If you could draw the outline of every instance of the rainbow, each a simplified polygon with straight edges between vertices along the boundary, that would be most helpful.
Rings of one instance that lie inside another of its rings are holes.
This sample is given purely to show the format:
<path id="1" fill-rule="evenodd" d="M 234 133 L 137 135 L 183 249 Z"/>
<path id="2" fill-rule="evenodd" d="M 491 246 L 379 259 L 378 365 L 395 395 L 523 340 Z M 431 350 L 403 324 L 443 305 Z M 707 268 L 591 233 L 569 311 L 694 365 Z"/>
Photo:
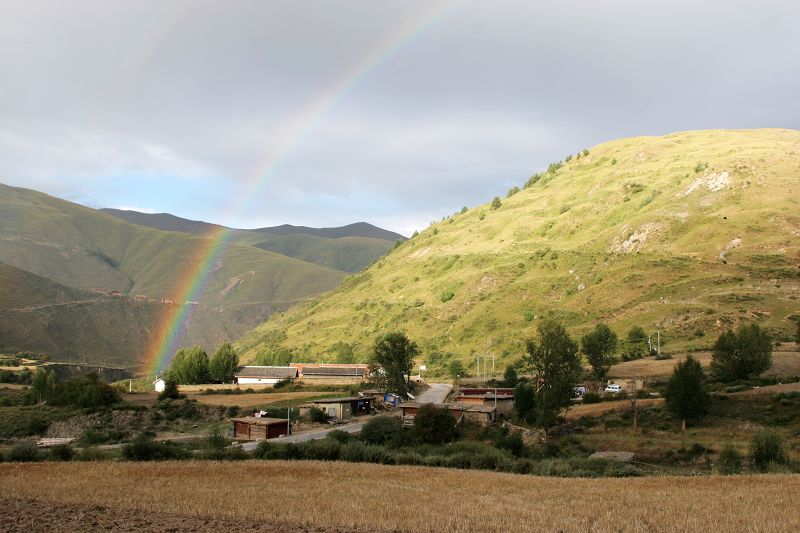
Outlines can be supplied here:
<path id="1" fill-rule="evenodd" d="M 240 191 L 234 196 L 239 199 L 228 207 L 227 216 L 240 212 L 252 201 L 259 189 L 274 176 L 284 162 L 337 104 L 381 66 L 454 11 L 457 0 L 447 0 L 432 5 L 424 12 L 402 25 L 394 32 L 388 35 L 302 108 L 285 128 L 280 137 L 283 141 L 276 147 L 265 150 L 266 154 L 241 181 Z M 174 304 L 167 306 L 147 347 L 142 365 L 145 375 L 161 374 L 167 367 L 177 348 L 180 333 L 191 318 L 195 306 L 189 303 L 201 300 L 214 265 L 230 245 L 231 231 L 221 228 L 206 236 L 197 248 L 193 257 L 187 264 L 174 291 Z"/>

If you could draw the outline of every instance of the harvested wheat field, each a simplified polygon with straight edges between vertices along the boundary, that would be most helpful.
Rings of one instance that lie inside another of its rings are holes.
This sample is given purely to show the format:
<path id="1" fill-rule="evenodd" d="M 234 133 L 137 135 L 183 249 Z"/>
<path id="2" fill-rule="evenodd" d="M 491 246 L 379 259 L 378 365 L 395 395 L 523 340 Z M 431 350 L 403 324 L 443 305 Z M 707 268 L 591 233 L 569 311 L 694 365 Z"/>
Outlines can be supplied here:
<path id="1" fill-rule="evenodd" d="M 325 393 L 310 391 L 306 392 L 302 391 L 300 392 L 264 393 L 252 393 L 231 395 L 219 394 L 208 395 L 198 394 L 189 394 L 187 398 L 196 400 L 200 403 L 208 405 L 222 405 L 226 406 L 235 405 L 243 408 L 267 405 L 273 403 L 322 397 L 326 395 Z M 336 396 L 336 393 L 328 393 L 328 396 Z"/>
<path id="2" fill-rule="evenodd" d="M 631 410 L 631 402 L 627 400 L 621 400 L 623 401 L 604 402 L 583 405 L 581 404 L 571 407 L 566 413 L 566 419 L 577 419 L 583 416 L 599 416 L 614 411 Z M 662 398 L 650 398 L 646 399 L 637 399 L 637 408 L 642 408 L 662 404 L 665 400 Z"/>
<path id="3" fill-rule="evenodd" d="M 632 479 L 576 479 L 542 478 L 476 471 L 341 463 L 275 461 L 234 463 L 209 462 L 0 464 L 0 491 L 6 499 L 2 509 L 8 514 L 8 501 L 37 500 L 69 513 L 70 506 L 103 507 L 116 516 L 120 511 L 142 519 L 143 513 L 155 516 L 152 526 L 144 524 L 145 529 L 159 529 L 175 517 L 192 517 L 184 526 L 203 530 L 207 520 L 234 520 L 245 530 L 258 521 L 266 531 L 351 530 L 428 532 L 625 531 L 785 531 L 800 528 L 800 476 L 780 475 L 717 477 L 656 477 Z M 23 516 L 9 523 L 22 530 L 35 523 L 36 505 L 16 506 L 14 512 Z M 110 520 L 105 515 L 92 520 Z M 93 522 L 82 527 L 92 529 Z"/>

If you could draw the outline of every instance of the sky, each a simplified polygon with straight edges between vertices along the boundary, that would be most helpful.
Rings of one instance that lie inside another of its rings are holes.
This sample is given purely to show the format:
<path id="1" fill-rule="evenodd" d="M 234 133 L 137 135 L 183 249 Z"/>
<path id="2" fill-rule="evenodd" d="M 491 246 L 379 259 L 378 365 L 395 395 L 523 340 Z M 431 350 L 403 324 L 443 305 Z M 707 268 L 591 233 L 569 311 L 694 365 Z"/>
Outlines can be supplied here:
<path id="1" fill-rule="evenodd" d="M 161 212 L 243 228 L 290 224 L 329 227 L 363 220 L 406 235 L 462 208 L 490 201 L 567 154 L 616 138 L 696 129 L 777 127 L 800 129 L 800 3 L 793 1 L 441 1 L 202 1 L 0 1 L 0 182 L 34 189 L 93 207 L 112 207 Z"/>

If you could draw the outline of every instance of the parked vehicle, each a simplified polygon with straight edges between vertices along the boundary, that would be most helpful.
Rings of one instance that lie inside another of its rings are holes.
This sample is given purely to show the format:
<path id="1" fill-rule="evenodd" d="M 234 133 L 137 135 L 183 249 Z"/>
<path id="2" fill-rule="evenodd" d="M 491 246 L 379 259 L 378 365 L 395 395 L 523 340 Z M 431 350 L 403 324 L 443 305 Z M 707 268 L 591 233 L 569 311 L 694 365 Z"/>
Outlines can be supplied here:
<path id="1" fill-rule="evenodd" d="M 604 392 L 607 393 L 616 394 L 622 392 L 622 387 L 618 384 L 610 384 L 605 387 Z"/>

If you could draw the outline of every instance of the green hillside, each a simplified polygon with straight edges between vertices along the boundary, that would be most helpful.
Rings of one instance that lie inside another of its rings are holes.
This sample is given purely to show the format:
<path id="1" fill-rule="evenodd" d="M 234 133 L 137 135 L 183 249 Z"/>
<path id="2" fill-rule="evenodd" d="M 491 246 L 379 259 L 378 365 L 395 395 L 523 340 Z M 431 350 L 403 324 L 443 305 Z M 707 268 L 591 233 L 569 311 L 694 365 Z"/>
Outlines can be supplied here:
<path id="1" fill-rule="evenodd" d="M 361 271 L 390 250 L 397 240 L 405 240 L 404 236 L 364 223 L 357 223 L 337 228 L 315 228 L 287 225 L 251 230 L 229 229 L 231 241 L 241 245 L 249 245 L 333 269 L 352 273 Z M 220 230 L 222 226 L 199 221 L 185 219 L 166 213 L 143 213 L 132 211 L 113 209 L 101 209 L 100 211 L 133 224 L 168 231 L 177 231 L 199 236 L 205 236 L 212 232 Z"/>
<path id="2" fill-rule="evenodd" d="M 127 348 L 145 344 L 163 310 L 162 298 L 179 298 L 178 289 L 197 266 L 213 243 L 206 238 L 175 232 L 162 231 L 128 223 L 103 213 L 30 190 L 0 185 L 0 262 L 53 282 L 55 286 L 30 288 L 14 297 L 17 303 L 0 302 L 0 310 L 18 307 L 20 297 L 44 301 L 70 289 L 102 289 L 94 294 L 108 294 L 113 291 L 145 300 L 134 304 L 128 299 L 109 299 L 111 307 L 123 307 L 132 321 L 131 329 L 142 335 L 142 342 L 125 341 L 126 347 L 111 341 L 124 340 L 110 333 L 108 349 L 86 351 L 82 355 L 87 363 L 98 357 L 112 357 L 123 366 L 133 366 L 141 354 Z M 217 341 L 228 340 L 257 324 L 271 313 L 335 287 L 344 276 L 342 272 L 250 246 L 234 243 L 225 248 L 213 262 L 204 293 L 199 299 L 203 311 L 194 314 L 185 336 L 185 343 L 196 343 L 211 348 Z M 72 324 L 66 319 L 63 335 L 55 337 L 50 350 L 40 350 L 55 356 L 73 350 L 70 337 L 106 331 L 106 327 L 126 328 L 122 322 L 124 314 L 108 311 L 103 303 L 75 314 Z M 0 345 L 21 346 L 18 334 L 13 342 L 0 336 Z M 84 300 L 80 295 L 64 294 L 65 298 Z M 56 320 L 49 314 L 40 320 Z M 3 290 L 12 283 L 4 281 Z M 19 280 L 23 285 L 32 279 Z M 14 331 L 23 331 L 22 325 Z"/>
<path id="3" fill-rule="evenodd" d="M 655 137 L 628 138 L 599 145 L 552 166 L 501 198 L 501 206 L 481 205 L 432 225 L 365 271 L 347 279 L 335 292 L 272 318 L 238 342 L 248 358 L 281 347 L 290 348 L 303 359 L 332 357 L 330 347 L 337 342 L 353 343 L 356 353 L 364 359 L 375 336 L 389 330 L 404 330 L 423 347 L 423 361 L 435 366 L 448 358 L 442 352 L 472 363 L 475 353 L 490 351 L 506 361 L 518 358 L 538 319 L 556 317 L 578 335 L 603 319 L 621 334 L 636 323 L 652 333 L 660 329 L 667 350 L 709 345 L 719 331 L 742 320 L 757 320 L 779 337 L 795 330 L 791 320 L 800 317 L 800 131 L 772 130 L 698 131 Z"/>

